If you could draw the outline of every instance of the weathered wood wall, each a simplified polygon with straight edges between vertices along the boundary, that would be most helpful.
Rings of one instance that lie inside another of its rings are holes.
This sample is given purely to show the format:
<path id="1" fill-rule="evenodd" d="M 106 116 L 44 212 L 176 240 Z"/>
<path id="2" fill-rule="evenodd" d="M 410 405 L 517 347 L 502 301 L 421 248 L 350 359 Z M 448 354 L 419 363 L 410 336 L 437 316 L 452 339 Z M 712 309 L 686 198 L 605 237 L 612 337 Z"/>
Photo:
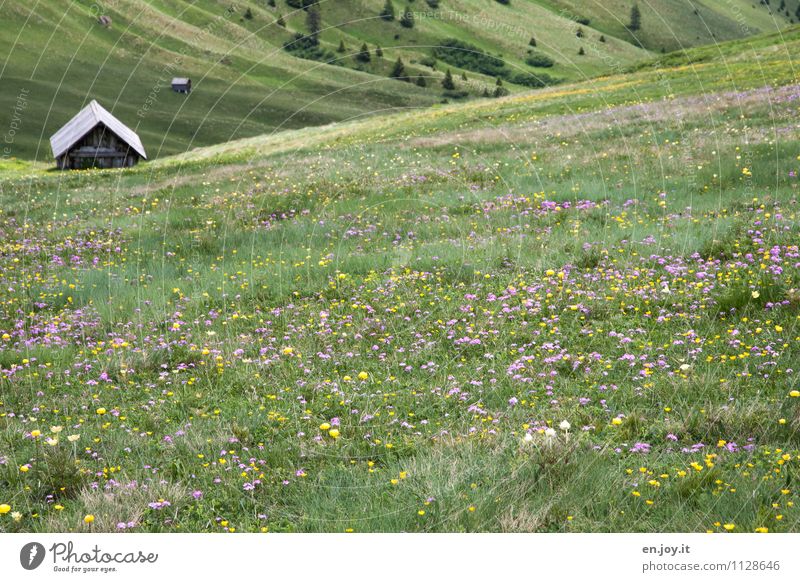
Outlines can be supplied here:
<path id="1" fill-rule="evenodd" d="M 100 124 L 82 138 L 67 152 L 56 160 L 59 169 L 106 168 L 115 168 L 130 167 L 139 162 L 140 156 L 115 134 L 104 125 Z"/>

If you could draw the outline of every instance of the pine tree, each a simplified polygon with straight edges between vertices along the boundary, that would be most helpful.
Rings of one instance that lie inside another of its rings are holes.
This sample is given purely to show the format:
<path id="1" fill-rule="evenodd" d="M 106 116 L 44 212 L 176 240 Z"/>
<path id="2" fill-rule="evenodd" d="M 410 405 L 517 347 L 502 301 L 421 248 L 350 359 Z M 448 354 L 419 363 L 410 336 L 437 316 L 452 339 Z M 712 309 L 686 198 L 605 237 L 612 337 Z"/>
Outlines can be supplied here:
<path id="1" fill-rule="evenodd" d="M 585 54 L 584 48 L 582 47 L 580 47 L 578 53 L 579 56 L 584 56 Z"/>
<path id="2" fill-rule="evenodd" d="M 414 14 L 409 6 L 406 6 L 403 13 L 400 17 L 400 25 L 404 28 L 414 28 Z"/>
<path id="3" fill-rule="evenodd" d="M 344 40 L 340 40 L 340 43 L 338 47 L 337 52 L 342 53 L 346 52 L 346 47 L 343 41 Z"/>
<path id="4" fill-rule="evenodd" d="M 450 69 L 447 69 L 445 76 L 442 81 L 442 87 L 446 90 L 450 91 L 451 90 L 455 90 L 455 86 Z"/>
<path id="5" fill-rule="evenodd" d="M 604 43 L 606 42 L 606 39 L 604 35 L 601 35 L 599 38 L 599 42 Z"/>
<path id="6" fill-rule="evenodd" d="M 413 13 L 408 6 L 404 10 L 399 22 L 403 27 L 408 28 L 414 28 L 414 17 Z"/>
<path id="7" fill-rule="evenodd" d="M 271 7 L 276 7 L 276 3 L 275 0 L 268 0 L 268 5 Z"/>
<path id="8" fill-rule="evenodd" d="M 389 76 L 396 79 L 402 80 L 406 80 L 406 74 L 405 70 L 404 65 L 400 57 L 398 57 Z"/>
<path id="9" fill-rule="evenodd" d="M 499 76 L 496 80 L 496 86 L 492 96 L 499 97 L 507 95 L 508 91 L 504 88 L 502 80 Z"/>
<path id="10" fill-rule="evenodd" d="M 244 14 L 244 18 L 248 20 L 252 20 L 253 18 L 253 14 L 250 8 L 248 7 L 245 12 Z"/>
<path id="11" fill-rule="evenodd" d="M 280 26 L 285 28 L 286 27 L 286 23 L 282 15 L 280 13 L 277 20 L 276 19 L 276 24 Z"/>
<path id="12" fill-rule="evenodd" d="M 529 46 L 536 47 L 537 45 L 535 38 L 535 37 L 532 36 L 530 39 L 529 44 Z"/>
<path id="13" fill-rule="evenodd" d="M 636 31 L 640 30 L 641 26 L 641 13 L 638 4 L 634 4 L 631 10 L 630 17 L 630 22 L 628 28 L 632 31 Z"/>
<path id="14" fill-rule="evenodd" d="M 395 10 L 391 0 L 386 0 L 386 1 L 382 10 L 380 13 L 380 16 L 383 20 L 390 21 L 394 20 L 395 16 Z"/>
<path id="15" fill-rule="evenodd" d="M 376 45 L 375 54 L 377 57 L 381 57 L 383 56 L 383 52 L 381 47 L 379 46 L 381 45 Z"/>
<path id="16" fill-rule="evenodd" d="M 416 85 L 420 87 L 425 87 L 427 86 L 427 82 L 424 76 L 418 76 L 416 80 Z"/>
<path id="17" fill-rule="evenodd" d="M 317 43 L 318 43 L 320 33 L 322 25 L 320 12 L 318 6 L 314 3 L 308 10 L 306 18 L 306 22 L 310 37 Z"/>
<path id="18" fill-rule="evenodd" d="M 366 43 L 363 43 L 358 53 L 357 52 L 356 58 L 358 61 L 366 63 L 371 61 L 371 57 L 369 49 Z"/>

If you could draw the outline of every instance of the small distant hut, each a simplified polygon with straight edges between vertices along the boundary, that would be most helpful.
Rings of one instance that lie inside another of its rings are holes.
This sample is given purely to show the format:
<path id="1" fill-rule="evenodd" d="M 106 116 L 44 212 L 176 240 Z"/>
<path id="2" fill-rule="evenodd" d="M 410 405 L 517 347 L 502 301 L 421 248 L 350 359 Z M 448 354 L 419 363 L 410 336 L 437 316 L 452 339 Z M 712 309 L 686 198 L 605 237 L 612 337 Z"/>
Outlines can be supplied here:
<path id="1" fill-rule="evenodd" d="M 182 93 L 186 94 L 191 93 L 192 83 L 190 78 L 176 78 L 178 77 L 172 79 L 171 85 L 173 90 L 178 93 Z"/>
<path id="2" fill-rule="evenodd" d="M 59 169 L 78 169 L 94 167 L 101 168 L 118 168 L 135 166 L 141 159 L 147 159 L 145 151 L 137 134 L 113 116 L 93 99 L 90 103 L 50 138 L 53 155 Z"/>

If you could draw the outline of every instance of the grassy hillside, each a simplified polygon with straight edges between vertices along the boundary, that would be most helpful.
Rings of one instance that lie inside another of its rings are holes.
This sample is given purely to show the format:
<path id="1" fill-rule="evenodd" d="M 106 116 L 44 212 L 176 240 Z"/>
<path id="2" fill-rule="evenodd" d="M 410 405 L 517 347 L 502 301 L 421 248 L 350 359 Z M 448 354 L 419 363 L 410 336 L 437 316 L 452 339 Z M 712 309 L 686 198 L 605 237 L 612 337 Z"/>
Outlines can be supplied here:
<path id="1" fill-rule="evenodd" d="M 627 73 L 527 93 L 245 139 L 118 171 L 48 172 L 43 164 L 3 160 L 0 202 L 0 531 L 798 531 L 800 524 L 800 390 L 796 370 L 800 352 L 800 272 L 798 198 L 799 29 L 778 35 L 688 51 Z"/>
<path id="2" fill-rule="evenodd" d="M 642 29 L 633 34 L 625 29 L 632 4 L 518 0 L 505 4 L 488 0 L 394 1 L 396 16 L 391 22 L 379 18 L 385 0 L 343 0 L 319 2 L 321 26 L 319 50 L 332 64 L 302 58 L 282 47 L 298 33 L 307 33 L 307 12 L 288 5 L 287 0 L 227 2 L 214 0 L 72 1 L 43 0 L 33 3 L 5 2 L 0 40 L 0 129 L 16 127 L 5 157 L 44 160 L 51 158 L 47 138 L 93 97 L 124 121 L 138 130 L 151 158 L 238 138 L 434 104 L 445 99 L 476 98 L 495 91 L 496 71 L 468 64 L 462 57 L 480 52 L 503 63 L 504 91 L 521 92 L 521 82 L 566 82 L 616 72 L 668 50 L 781 29 L 793 20 L 796 0 L 789 0 L 785 10 L 772 16 L 765 5 L 750 6 L 745 0 L 692 2 L 699 14 L 693 16 L 685 0 L 658 3 L 658 13 L 647 5 L 642 5 Z M 172 76 L 191 76 L 196 90 L 189 97 L 171 93 L 168 82 Z M 432 59 L 435 48 L 448 39 L 469 44 L 448 60 Z M 396 59 L 401 58 L 413 83 L 401 82 L 388 77 Z M 454 72 L 456 89 L 446 94 L 440 83 L 447 68 Z M 398 20 L 406 5 L 415 14 L 413 28 L 403 27 Z M 20 121 L 14 119 L 14 108 L 21 95 L 27 105 Z M 367 44 L 372 58 L 366 63 L 355 58 L 363 43 Z M 551 59 L 550 68 L 527 64 L 531 56 Z M 109 27 L 98 23 L 100 15 L 112 19 Z M 747 27 L 739 26 L 740 13 L 746 15 Z M 420 76 L 426 80 L 426 88 L 415 85 Z M 588 25 L 575 22 L 589 17 Z"/>
<path id="3" fill-rule="evenodd" d="M 637 2 L 629 0 L 539 0 L 539 3 L 555 12 L 589 19 L 593 28 L 656 52 L 667 52 L 734 39 L 756 34 L 776 31 L 799 21 L 798 10 L 800 3 L 795 0 L 770 0 L 766 2 L 746 0 L 660 0 L 656 2 Z M 635 3 L 640 7 L 642 28 L 635 31 L 629 29 L 631 9 Z"/>

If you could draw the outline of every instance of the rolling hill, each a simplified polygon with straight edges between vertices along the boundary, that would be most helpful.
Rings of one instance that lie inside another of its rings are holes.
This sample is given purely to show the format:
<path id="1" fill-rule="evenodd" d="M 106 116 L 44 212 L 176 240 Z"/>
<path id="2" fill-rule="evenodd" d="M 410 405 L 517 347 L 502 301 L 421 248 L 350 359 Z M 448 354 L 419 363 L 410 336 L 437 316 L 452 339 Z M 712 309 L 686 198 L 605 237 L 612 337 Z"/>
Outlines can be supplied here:
<path id="1" fill-rule="evenodd" d="M 621 73 L 498 98 L 456 103 L 229 141 L 121 170 L 50 171 L 44 162 L 3 160 L 0 170 L 0 532 L 798 532 L 800 525 L 800 388 L 796 369 L 800 357 L 799 82 L 800 26 L 779 33 L 691 49 Z"/>
<path id="2" fill-rule="evenodd" d="M 395 0 L 393 21 L 380 17 L 385 0 L 330 0 L 317 3 L 320 19 L 314 48 L 303 46 L 308 35 L 308 13 L 299 0 L 244 1 L 110 0 L 105 2 L 40 0 L 32 4 L 6 0 L 0 4 L 3 21 L 0 39 L 0 129 L 15 127 L 4 156 L 48 161 L 50 155 L 47 138 L 93 97 L 141 134 L 151 159 L 237 138 L 311 126 L 438 103 L 527 90 L 536 85 L 566 82 L 615 73 L 669 51 L 781 29 L 796 20 L 797 1 L 752 4 L 745 0 L 668 0 L 657 4 L 641 3 L 641 28 L 628 31 L 633 2 L 625 0 L 581 2 L 569 0 L 415 0 L 406 4 Z M 187 97 L 170 92 L 169 81 L 172 76 L 191 76 L 195 90 Z M 389 77 L 398 58 L 404 63 L 406 83 Z M 446 69 L 452 70 L 456 88 L 446 92 L 441 85 Z M 414 14 L 412 28 L 399 22 L 406 8 Z M 13 121 L 15 106 L 21 99 L 25 105 L 21 119 Z M 370 56 L 367 62 L 360 48 L 366 43 Z"/>

